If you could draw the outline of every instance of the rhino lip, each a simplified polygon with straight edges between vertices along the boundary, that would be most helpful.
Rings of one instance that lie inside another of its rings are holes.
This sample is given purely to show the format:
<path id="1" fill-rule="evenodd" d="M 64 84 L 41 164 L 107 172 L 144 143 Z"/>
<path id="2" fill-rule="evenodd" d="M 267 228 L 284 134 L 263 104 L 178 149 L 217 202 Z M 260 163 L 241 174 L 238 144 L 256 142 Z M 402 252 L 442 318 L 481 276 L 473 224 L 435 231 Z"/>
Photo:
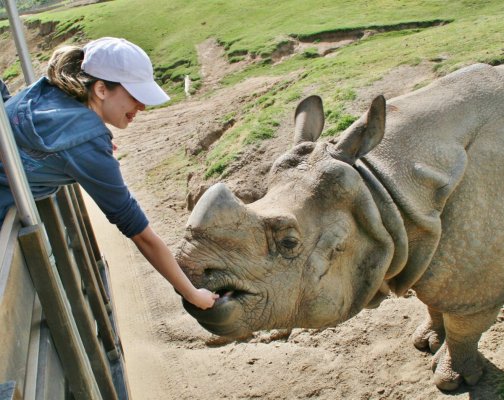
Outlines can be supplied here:
<path id="1" fill-rule="evenodd" d="M 228 287 L 212 290 L 220 296 L 211 308 L 204 310 L 199 308 L 183 299 L 183 306 L 187 312 L 197 320 L 199 324 L 212 333 L 222 336 L 234 336 L 234 330 L 233 326 L 235 321 L 240 318 L 242 311 L 242 301 L 248 296 L 253 296 L 253 294 L 244 290 Z"/>

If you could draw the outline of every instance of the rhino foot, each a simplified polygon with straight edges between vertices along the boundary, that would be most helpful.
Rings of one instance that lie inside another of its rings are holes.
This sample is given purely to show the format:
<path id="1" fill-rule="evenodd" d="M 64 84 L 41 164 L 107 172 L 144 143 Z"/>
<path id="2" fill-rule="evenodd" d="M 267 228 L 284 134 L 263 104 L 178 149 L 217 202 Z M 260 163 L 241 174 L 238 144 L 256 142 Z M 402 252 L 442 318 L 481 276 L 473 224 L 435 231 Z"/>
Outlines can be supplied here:
<path id="1" fill-rule="evenodd" d="M 433 353 L 437 353 L 443 342 L 445 337 L 445 333 L 442 314 L 429 309 L 428 308 L 429 315 L 422 324 L 418 326 L 413 335 L 413 343 L 416 348 L 420 350 L 429 350 Z"/>
<path id="2" fill-rule="evenodd" d="M 476 313 L 468 315 L 461 315 L 445 313 L 442 317 L 446 333 L 446 338 L 444 343 L 435 355 L 433 359 L 434 380 L 436 385 L 439 389 L 448 391 L 455 390 L 464 381 L 469 385 L 475 385 L 483 374 L 483 365 L 482 358 L 478 351 L 478 342 L 481 336 L 482 332 L 486 331 L 493 323 L 501 306 L 480 311 Z"/>
<path id="3" fill-rule="evenodd" d="M 483 374 L 483 369 L 480 355 L 477 351 L 464 354 L 460 357 L 452 357 L 448 346 L 445 342 L 435 355 L 433 359 L 432 366 L 434 373 L 434 382 L 439 389 L 445 391 L 452 391 L 457 389 L 463 381 L 469 385 L 475 385 Z"/>

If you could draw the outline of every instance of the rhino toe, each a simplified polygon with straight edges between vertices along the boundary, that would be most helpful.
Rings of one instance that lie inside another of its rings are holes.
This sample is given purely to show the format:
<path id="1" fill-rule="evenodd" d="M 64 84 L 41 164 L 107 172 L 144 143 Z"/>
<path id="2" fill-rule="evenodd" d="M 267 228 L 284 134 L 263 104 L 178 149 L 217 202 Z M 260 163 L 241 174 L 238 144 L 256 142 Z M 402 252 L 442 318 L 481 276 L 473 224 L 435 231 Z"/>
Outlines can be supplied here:
<path id="1" fill-rule="evenodd" d="M 435 385 L 441 390 L 446 391 L 454 391 L 459 387 L 462 382 L 462 377 L 458 374 L 447 374 L 436 371 L 434 378 Z"/>
<path id="2" fill-rule="evenodd" d="M 428 323 L 424 323 L 417 328 L 412 337 L 414 346 L 420 350 L 428 350 L 433 354 L 437 352 L 440 348 L 443 342 L 444 338 L 444 333 L 434 329 Z"/>

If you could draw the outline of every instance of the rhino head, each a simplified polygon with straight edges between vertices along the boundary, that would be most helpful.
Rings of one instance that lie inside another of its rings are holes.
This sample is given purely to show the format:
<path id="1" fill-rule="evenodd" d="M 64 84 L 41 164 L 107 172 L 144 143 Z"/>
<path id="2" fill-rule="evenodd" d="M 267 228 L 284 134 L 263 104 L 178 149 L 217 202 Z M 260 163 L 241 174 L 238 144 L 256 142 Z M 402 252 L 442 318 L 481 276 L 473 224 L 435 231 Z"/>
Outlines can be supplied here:
<path id="1" fill-rule="evenodd" d="M 385 130 L 385 100 L 381 95 L 373 101 L 369 111 L 344 132 L 337 142 L 317 141 L 323 129 L 324 119 L 322 99 L 312 95 L 298 105 L 295 115 L 294 147 L 276 160 L 271 169 L 267 194 L 252 204 L 243 204 L 222 182 L 212 186 L 198 202 L 188 220 L 185 236 L 177 252 L 177 260 L 195 286 L 207 288 L 219 294 L 220 298 L 210 310 L 201 310 L 184 301 L 184 307 L 205 328 L 214 334 L 236 338 L 247 336 L 253 331 L 277 328 L 322 328 L 336 325 L 354 315 L 387 292 L 384 284 L 394 253 L 394 241 L 382 221 L 382 217 L 370 190 L 355 167 L 355 162 L 380 143 Z"/>

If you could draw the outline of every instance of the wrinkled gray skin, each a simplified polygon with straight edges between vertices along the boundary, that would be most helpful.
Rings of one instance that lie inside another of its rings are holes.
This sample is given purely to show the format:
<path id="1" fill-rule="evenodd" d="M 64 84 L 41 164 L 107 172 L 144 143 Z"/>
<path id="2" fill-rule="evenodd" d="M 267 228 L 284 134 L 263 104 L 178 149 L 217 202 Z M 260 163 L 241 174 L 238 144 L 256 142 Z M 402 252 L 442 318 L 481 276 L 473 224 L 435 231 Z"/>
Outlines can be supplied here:
<path id="1" fill-rule="evenodd" d="M 436 385 L 443 390 L 455 390 L 462 381 L 475 385 L 483 372 L 477 348 L 481 334 L 491 326 L 504 300 L 504 206 L 504 68 L 478 64 L 453 73 L 418 91 L 390 100 L 387 105 L 381 96 L 374 99 L 368 113 L 346 130 L 339 140 L 316 142 L 325 123 L 320 97 L 312 96 L 299 103 L 295 117 L 295 147 L 275 161 L 271 170 L 267 195 L 253 204 L 244 205 L 222 184 L 213 185 L 199 201 L 188 220 L 186 234 L 176 257 L 193 284 L 218 292 L 221 296 L 212 309 L 204 311 L 185 304 L 186 309 L 207 329 L 215 334 L 238 338 L 258 330 L 278 328 L 320 328 L 334 326 L 358 313 L 363 307 L 374 307 L 391 291 L 400 296 L 412 287 L 428 308 L 428 317 L 414 334 L 414 346 L 435 352 L 433 364 Z"/>

